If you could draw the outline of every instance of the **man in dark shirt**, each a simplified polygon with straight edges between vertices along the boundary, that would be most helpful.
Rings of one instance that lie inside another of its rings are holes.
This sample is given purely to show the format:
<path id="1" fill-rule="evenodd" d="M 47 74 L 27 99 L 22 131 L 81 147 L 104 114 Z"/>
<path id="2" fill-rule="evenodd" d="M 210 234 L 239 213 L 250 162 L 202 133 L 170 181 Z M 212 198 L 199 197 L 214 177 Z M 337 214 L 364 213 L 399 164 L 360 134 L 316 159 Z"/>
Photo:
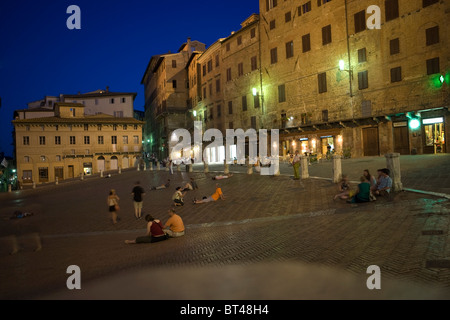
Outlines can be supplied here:
<path id="1" fill-rule="evenodd" d="M 144 189 L 140 186 L 140 182 L 138 181 L 132 191 L 133 198 L 134 202 L 135 214 L 136 219 L 141 219 L 143 204 L 143 195 L 145 195 L 145 193 Z"/>

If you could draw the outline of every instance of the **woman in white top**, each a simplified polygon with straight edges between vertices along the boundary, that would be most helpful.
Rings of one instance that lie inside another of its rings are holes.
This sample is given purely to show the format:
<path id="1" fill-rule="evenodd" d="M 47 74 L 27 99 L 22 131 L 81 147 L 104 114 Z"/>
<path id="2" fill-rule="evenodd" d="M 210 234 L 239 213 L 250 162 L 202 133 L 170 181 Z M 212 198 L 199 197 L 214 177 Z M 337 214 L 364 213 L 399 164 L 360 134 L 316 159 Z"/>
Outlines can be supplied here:
<path id="1" fill-rule="evenodd" d="M 114 225 L 118 223 L 116 222 L 121 219 L 118 218 L 117 212 L 120 210 L 119 203 L 120 198 L 117 195 L 115 190 L 113 189 L 112 189 L 109 194 L 108 198 L 107 199 L 107 203 L 109 208 L 109 212 L 111 212 L 112 216 L 112 220 Z"/>

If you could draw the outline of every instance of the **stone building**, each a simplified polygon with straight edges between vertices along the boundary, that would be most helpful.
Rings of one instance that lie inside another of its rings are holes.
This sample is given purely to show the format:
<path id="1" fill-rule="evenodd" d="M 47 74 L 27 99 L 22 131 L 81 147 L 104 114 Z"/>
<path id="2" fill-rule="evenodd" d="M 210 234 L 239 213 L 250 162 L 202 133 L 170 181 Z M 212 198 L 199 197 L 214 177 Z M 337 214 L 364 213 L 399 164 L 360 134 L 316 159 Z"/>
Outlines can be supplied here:
<path id="1" fill-rule="evenodd" d="M 85 105 L 77 103 L 66 103 L 56 102 L 54 106 L 54 115 L 49 117 L 21 117 L 17 116 L 13 123 L 15 131 L 15 142 L 17 166 L 19 180 L 25 183 L 39 183 L 55 182 L 56 178 L 61 180 L 104 172 L 135 167 L 142 152 L 142 128 L 145 123 L 132 118 L 117 118 L 110 115 L 101 114 L 95 115 L 85 115 Z"/>
<path id="2" fill-rule="evenodd" d="M 205 50 L 205 45 L 197 41 L 193 41 L 189 40 L 181 46 L 177 53 L 171 53 L 153 56 L 148 65 L 141 82 L 144 86 L 145 94 L 145 98 L 146 126 L 144 135 L 145 147 L 145 151 L 149 154 L 154 154 L 160 159 L 165 158 L 169 156 L 169 141 L 171 132 L 179 128 L 188 128 L 192 127 L 192 114 L 189 113 L 190 108 L 188 105 L 189 97 L 188 93 L 189 89 L 189 84 L 186 66 L 193 52 Z"/>
<path id="3" fill-rule="evenodd" d="M 263 116 L 263 125 L 268 128 L 277 127 L 282 128 L 283 154 L 297 150 L 324 155 L 329 145 L 336 152 L 355 157 L 379 155 L 394 151 L 404 154 L 446 152 L 449 148 L 449 141 L 445 137 L 445 128 L 449 127 L 450 121 L 448 109 L 449 101 L 449 29 L 446 22 L 449 17 L 449 4 L 442 1 L 426 0 L 344 0 L 290 1 L 260 0 L 260 28 L 264 103 L 267 111 Z M 368 29 L 366 21 L 373 15 L 366 10 L 374 4 L 381 9 L 381 29 Z"/>

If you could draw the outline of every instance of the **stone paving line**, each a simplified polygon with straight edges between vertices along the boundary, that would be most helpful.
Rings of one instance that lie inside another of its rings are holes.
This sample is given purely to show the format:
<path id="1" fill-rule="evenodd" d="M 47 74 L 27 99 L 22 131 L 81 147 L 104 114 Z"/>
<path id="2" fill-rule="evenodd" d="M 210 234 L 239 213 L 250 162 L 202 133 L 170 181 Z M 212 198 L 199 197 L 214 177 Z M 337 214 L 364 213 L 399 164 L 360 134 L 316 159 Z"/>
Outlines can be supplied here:
<path id="1" fill-rule="evenodd" d="M 104 210 L 103 191 L 100 201 L 80 182 L 46 195 L 40 191 L 32 190 L 30 204 L 40 200 L 43 208 L 48 201 L 55 207 L 44 211 L 41 229 L 44 240 L 44 250 L 37 253 L 26 251 L 17 255 L 2 259 L 0 281 L 2 285 L 0 296 L 8 298 L 39 297 L 41 292 L 51 292 L 58 289 L 66 280 L 65 268 L 78 260 L 85 271 L 83 279 L 90 281 L 136 267 L 185 266 L 205 267 L 211 265 L 225 266 L 237 264 L 252 265 L 267 262 L 297 262 L 322 265 L 335 268 L 361 276 L 369 265 L 378 263 L 388 279 L 405 280 L 438 288 L 450 286 L 448 269 L 426 268 L 426 261 L 450 258 L 449 234 L 449 201 L 402 192 L 389 202 L 382 200 L 371 204 L 352 207 L 344 203 L 331 201 L 336 186 L 324 181 L 293 181 L 286 177 L 268 177 L 237 175 L 231 179 L 221 182 L 229 201 L 199 206 L 186 205 L 180 212 L 188 227 L 188 236 L 182 239 L 173 239 L 160 245 L 128 247 L 122 244 L 125 236 L 136 237 L 143 231 L 143 223 L 134 221 L 128 216 L 124 216 L 124 224 L 117 230 L 106 224 L 106 213 L 93 217 L 92 212 Z M 129 192 L 131 182 L 138 177 L 147 183 L 155 183 L 167 177 L 163 172 L 130 173 L 125 176 L 91 182 L 96 190 L 108 190 L 112 184 L 118 184 L 122 194 Z M 155 200 L 155 211 L 168 209 L 165 198 L 171 196 L 173 189 L 156 195 L 150 193 L 149 198 Z M 211 189 L 215 182 L 196 172 L 202 192 Z M 443 234 L 436 236 L 421 236 L 422 230 L 442 229 Z M 60 209 L 79 205 L 68 215 L 62 215 Z M 178 183 L 186 178 L 186 174 L 176 174 L 173 179 Z M 55 192 L 61 192 L 65 197 L 57 201 Z M 5 224 L 0 223 L 0 234 L 4 235 Z M 80 204 L 80 197 L 86 200 L 87 205 Z"/>

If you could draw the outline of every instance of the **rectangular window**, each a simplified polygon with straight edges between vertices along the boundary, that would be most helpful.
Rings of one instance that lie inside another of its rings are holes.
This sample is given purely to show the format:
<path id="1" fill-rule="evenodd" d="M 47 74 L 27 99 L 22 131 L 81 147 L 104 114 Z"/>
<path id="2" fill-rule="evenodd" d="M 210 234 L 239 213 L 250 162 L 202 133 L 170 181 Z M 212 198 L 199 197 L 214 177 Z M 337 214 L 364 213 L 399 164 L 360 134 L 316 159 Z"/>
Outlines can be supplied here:
<path id="1" fill-rule="evenodd" d="M 328 114 L 329 114 L 328 110 L 323 110 L 322 113 L 322 120 L 323 122 L 327 122 L 329 121 Z"/>
<path id="2" fill-rule="evenodd" d="M 221 85 L 220 78 L 218 79 L 216 79 L 216 92 L 219 93 L 220 93 L 221 89 Z"/>
<path id="3" fill-rule="evenodd" d="M 428 46 L 436 44 L 440 42 L 439 31 L 439 26 L 437 26 L 430 28 L 426 29 L 426 45 Z"/>
<path id="4" fill-rule="evenodd" d="M 254 117 L 251 117 L 251 128 L 255 129 L 255 130 L 257 129 L 256 116 L 252 116 Z"/>
<path id="5" fill-rule="evenodd" d="M 213 94 L 213 87 L 212 83 L 209 83 L 209 93 L 211 97 Z"/>
<path id="6" fill-rule="evenodd" d="M 202 69 L 203 73 L 203 76 L 206 76 L 207 71 L 206 70 L 206 65 L 203 65 Z"/>
<path id="7" fill-rule="evenodd" d="M 269 24 L 270 28 L 270 30 L 272 30 L 276 28 L 276 20 L 271 20 Z"/>
<path id="8" fill-rule="evenodd" d="M 229 101 L 228 104 L 229 113 L 230 115 L 233 114 L 233 105 L 232 101 Z"/>
<path id="9" fill-rule="evenodd" d="M 84 131 L 89 131 L 89 126 L 90 125 L 86 124 L 84 126 Z"/>
<path id="10" fill-rule="evenodd" d="M 128 136 L 123 136 L 123 143 L 124 145 L 128 145 Z"/>
<path id="11" fill-rule="evenodd" d="M 393 20 L 399 17 L 399 7 L 398 0 L 385 0 L 385 12 L 386 22 Z"/>
<path id="12" fill-rule="evenodd" d="M 114 104 L 115 103 L 115 99 L 113 98 L 111 99 L 110 100 L 110 104 Z"/>
<path id="13" fill-rule="evenodd" d="M 400 49 L 399 38 L 395 38 L 397 39 L 390 40 L 390 55 L 394 55 L 400 53 Z"/>
<path id="14" fill-rule="evenodd" d="M 271 64 L 276 64 L 278 62 L 277 53 L 277 48 L 274 48 L 270 50 L 271 60 Z"/>
<path id="15" fill-rule="evenodd" d="M 268 10 L 275 8 L 277 5 L 277 0 L 266 0 L 266 11 L 270 11 Z"/>
<path id="16" fill-rule="evenodd" d="M 39 137 L 40 145 L 45 145 L 46 144 L 46 140 L 45 136 L 41 136 Z"/>
<path id="17" fill-rule="evenodd" d="M 304 14 L 311 11 L 312 8 L 311 1 L 308 2 L 302 5 L 303 13 Z"/>
<path id="18" fill-rule="evenodd" d="M 102 125 L 98 125 L 97 128 L 98 131 L 102 131 Z"/>
<path id="19" fill-rule="evenodd" d="M 203 98 L 206 99 L 207 97 L 207 88 L 205 87 L 203 87 Z"/>
<path id="20" fill-rule="evenodd" d="M 242 45 L 242 36 L 238 36 L 237 39 L 237 44 L 238 46 Z"/>
<path id="21" fill-rule="evenodd" d="M 104 143 L 104 137 L 102 136 L 98 136 L 98 143 L 99 145 L 103 145 Z"/>
<path id="22" fill-rule="evenodd" d="M 362 63 L 367 61 L 366 50 L 366 48 L 363 48 L 358 50 L 358 63 Z"/>
<path id="23" fill-rule="evenodd" d="M 247 101 L 247 96 L 243 96 L 242 99 L 242 111 L 244 112 L 248 110 Z"/>
<path id="24" fill-rule="evenodd" d="M 114 117 L 119 118 L 123 118 L 124 116 L 123 111 L 115 111 L 114 113 Z"/>
<path id="25" fill-rule="evenodd" d="M 284 84 L 279 86 L 278 87 L 278 97 L 279 103 L 287 102 L 286 101 L 286 97 L 285 86 Z"/>
<path id="26" fill-rule="evenodd" d="M 255 38 L 256 36 L 256 29 L 254 28 L 253 27 L 250 31 L 250 35 L 251 39 Z"/>
<path id="27" fill-rule="evenodd" d="M 61 145 L 61 137 L 59 136 L 55 136 L 55 145 Z"/>
<path id="28" fill-rule="evenodd" d="M 226 72 L 227 78 L 227 80 L 228 82 L 232 80 L 232 72 L 231 68 L 228 68 Z"/>
<path id="29" fill-rule="evenodd" d="M 255 95 L 257 96 L 254 96 L 254 108 L 260 108 L 260 100 L 259 95 Z"/>
<path id="30" fill-rule="evenodd" d="M 113 125 L 113 131 L 117 131 L 118 126 L 117 125 Z"/>
<path id="31" fill-rule="evenodd" d="M 220 59 L 219 55 L 216 55 L 215 60 L 215 66 L 218 67 L 220 66 Z"/>
<path id="32" fill-rule="evenodd" d="M 23 181 L 30 182 L 33 180 L 32 177 L 32 170 L 24 170 L 23 173 Z"/>
<path id="33" fill-rule="evenodd" d="M 177 61 L 176 60 L 172 60 L 172 68 L 177 68 Z"/>
<path id="34" fill-rule="evenodd" d="M 244 70 L 243 63 L 239 63 L 238 66 L 238 76 L 242 76 L 244 74 Z"/>
<path id="35" fill-rule="evenodd" d="M 85 136 L 84 139 L 84 144 L 86 145 L 90 145 L 90 136 Z"/>
<path id="36" fill-rule="evenodd" d="M 359 90 L 367 89 L 368 87 L 368 71 L 363 71 L 358 73 L 358 78 Z"/>
<path id="37" fill-rule="evenodd" d="M 176 89 L 177 87 L 177 80 L 173 80 L 172 83 L 173 88 Z"/>
<path id="38" fill-rule="evenodd" d="M 435 57 L 437 58 L 430 59 L 426 61 L 427 67 L 427 75 L 437 74 L 440 73 L 440 61 L 439 57 Z"/>
<path id="39" fill-rule="evenodd" d="M 221 116 L 221 105 L 217 105 L 217 117 L 220 118 Z"/>
<path id="40" fill-rule="evenodd" d="M 121 98 L 121 103 L 126 103 L 126 98 Z"/>
<path id="41" fill-rule="evenodd" d="M 127 131 L 128 127 L 127 125 L 123 125 L 123 130 L 126 131 Z"/>
<path id="42" fill-rule="evenodd" d="M 76 143 L 76 137 L 74 136 L 70 136 L 70 145 L 75 145 Z"/>
<path id="43" fill-rule="evenodd" d="M 329 25 L 322 28 L 322 33 L 323 45 L 326 45 L 332 42 L 332 36 L 331 29 L 331 25 Z"/>
<path id="44" fill-rule="evenodd" d="M 286 59 L 292 58 L 294 55 L 294 42 L 292 41 L 290 41 L 286 43 Z"/>
<path id="45" fill-rule="evenodd" d="M 322 73 L 318 75 L 318 81 L 319 93 L 323 93 L 327 92 L 327 82 L 326 73 Z"/>
<path id="46" fill-rule="evenodd" d="M 207 64 L 208 72 L 209 74 L 213 69 L 213 61 L 211 60 L 209 60 Z"/>
<path id="47" fill-rule="evenodd" d="M 25 163 L 29 163 L 30 161 L 30 157 L 28 156 L 24 156 L 24 161 Z"/>
<path id="48" fill-rule="evenodd" d="M 365 10 L 359 12 L 354 15 L 355 33 L 358 33 L 363 31 L 366 30 L 366 19 Z"/>
<path id="49" fill-rule="evenodd" d="M 311 34 L 307 34 L 303 36 L 302 37 L 302 49 L 303 53 L 307 52 L 311 50 L 310 35 Z"/>
<path id="50" fill-rule="evenodd" d="M 117 140 L 118 142 L 117 137 L 118 136 L 112 136 L 111 139 L 111 144 L 116 145 L 117 145 Z"/>
<path id="51" fill-rule="evenodd" d="M 139 143 L 139 136 L 133 136 L 133 144 L 138 145 Z"/>
<path id="52" fill-rule="evenodd" d="M 30 145 L 30 137 L 28 136 L 24 136 L 23 139 L 23 145 Z"/>
<path id="53" fill-rule="evenodd" d="M 292 19 L 292 15 L 290 11 L 286 13 L 285 14 L 285 22 L 287 23 L 291 21 Z"/>
<path id="54" fill-rule="evenodd" d="M 423 8 L 427 7 L 435 3 L 437 3 L 440 1 L 438 0 L 423 0 Z"/>
<path id="55" fill-rule="evenodd" d="M 402 81 L 402 68 L 400 67 L 395 67 L 397 68 L 392 68 L 390 72 L 391 74 L 391 83 L 399 82 Z"/>
<path id="56" fill-rule="evenodd" d="M 251 57 L 251 71 L 253 71 L 257 70 L 257 57 L 255 56 L 253 57 Z"/>
<path id="57" fill-rule="evenodd" d="M 226 51 L 229 52 L 231 48 L 230 43 L 227 43 L 226 46 Z"/>

